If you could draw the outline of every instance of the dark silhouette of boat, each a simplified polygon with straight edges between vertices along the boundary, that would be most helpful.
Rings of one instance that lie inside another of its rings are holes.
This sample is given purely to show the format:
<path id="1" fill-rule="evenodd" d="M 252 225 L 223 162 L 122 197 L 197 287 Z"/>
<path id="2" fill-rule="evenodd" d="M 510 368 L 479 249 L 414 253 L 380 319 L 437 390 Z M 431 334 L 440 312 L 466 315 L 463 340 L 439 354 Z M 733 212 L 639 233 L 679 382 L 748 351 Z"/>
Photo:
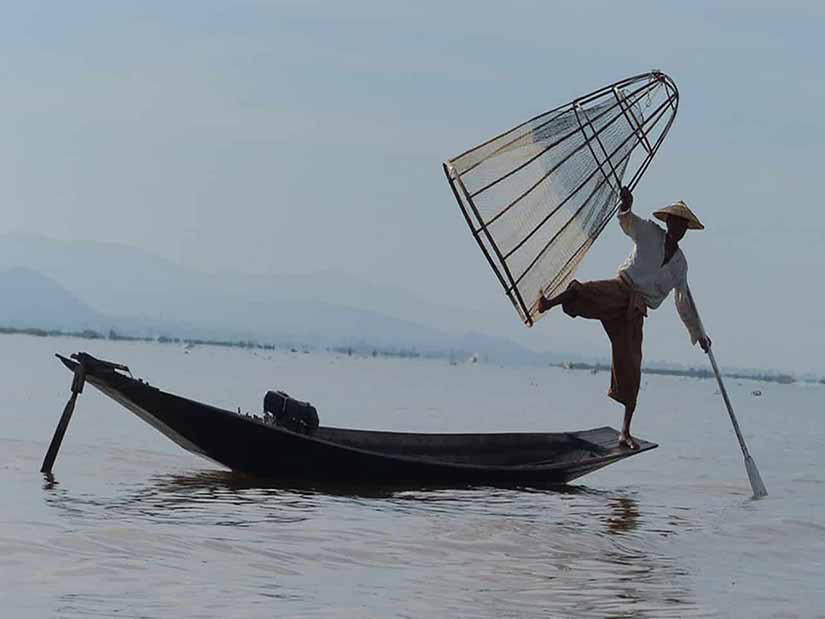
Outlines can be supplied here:
<path id="1" fill-rule="evenodd" d="M 71 411 L 62 418 L 43 470 L 50 470 L 73 406 L 73 400 L 85 381 L 128 409 L 185 449 L 236 471 L 286 480 L 321 482 L 335 481 L 351 483 L 524 484 L 565 483 L 627 457 L 658 447 L 653 443 L 639 439 L 639 449 L 633 450 L 618 445 L 618 432 L 610 427 L 564 433 L 507 433 L 451 434 L 412 433 L 358 430 L 320 426 L 310 434 L 293 431 L 273 423 L 264 416 L 241 414 L 168 393 L 126 374 L 128 367 L 97 359 L 83 352 L 69 358 L 57 355 L 67 368 L 75 373 Z"/>

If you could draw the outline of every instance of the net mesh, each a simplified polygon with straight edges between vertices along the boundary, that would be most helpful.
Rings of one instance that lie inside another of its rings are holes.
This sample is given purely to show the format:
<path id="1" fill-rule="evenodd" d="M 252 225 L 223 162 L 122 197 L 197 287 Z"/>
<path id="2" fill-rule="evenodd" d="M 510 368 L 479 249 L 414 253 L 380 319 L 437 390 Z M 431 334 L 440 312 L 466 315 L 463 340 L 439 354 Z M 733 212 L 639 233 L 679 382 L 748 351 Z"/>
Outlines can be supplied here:
<path id="1" fill-rule="evenodd" d="M 619 191 L 631 166 L 631 186 L 637 183 L 669 127 L 676 109 L 675 86 L 661 73 L 652 73 L 622 81 L 537 117 L 445 163 L 445 170 L 471 229 L 524 322 L 530 325 L 540 316 L 535 308 L 540 294 L 553 295 L 565 288 L 587 251 L 616 210 Z M 631 155 L 639 144 L 643 144 L 643 156 L 636 161 Z"/>

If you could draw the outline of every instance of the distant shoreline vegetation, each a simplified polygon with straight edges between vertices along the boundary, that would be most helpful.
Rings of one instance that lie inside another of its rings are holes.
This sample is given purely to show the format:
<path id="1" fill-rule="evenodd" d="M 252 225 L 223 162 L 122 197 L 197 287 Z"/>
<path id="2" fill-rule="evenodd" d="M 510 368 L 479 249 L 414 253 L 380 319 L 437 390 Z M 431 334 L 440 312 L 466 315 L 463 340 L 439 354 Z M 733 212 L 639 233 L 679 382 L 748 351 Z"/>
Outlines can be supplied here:
<path id="1" fill-rule="evenodd" d="M 72 337 L 90 340 L 153 342 L 164 344 L 181 344 L 191 348 L 200 345 L 249 349 L 311 353 L 310 348 L 302 345 L 261 343 L 254 340 L 223 340 L 162 336 L 134 336 L 123 334 L 111 328 L 107 334 L 91 329 L 72 331 L 26 327 L 16 327 L 0 326 L 0 335 L 18 334 L 39 337 Z M 354 356 L 389 357 L 411 359 L 419 358 L 436 359 L 449 359 L 451 364 L 457 364 L 459 359 L 473 363 L 480 361 L 479 356 L 460 351 L 419 351 L 414 347 L 399 347 L 371 346 L 366 343 L 325 347 L 325 351 Z M 782 384 L 801 382 L 825 384 L 825 378 L 812 378 L 798 379 L 791 374 L 765 371 L 723 371 L 723 375 L 730 378 L 752 380 Z M 714 374 L 707 368 L 677 368 L 643 367 L 642 374 L 681 376 L 700 379 L 712 378 Z M 569 362 L 548 364 L 552 366 L 570 370 L 588 370 L 592 372 L 610 371 L 610 366 L 602 363 Z M 485 356 L 482 361 L 489 361 Z"/>
<path id="2" fill-rule="evenodd" d="M 276 350 L 310 353 L 311 347 L 298 344 L 281 344 L 261 343 L 253 339 L 233 340 L 171 337 L 166 335 L 154 336 L 134 336 L 123 334 L 111 328 L 107 334 L 93 329 L 75 330 L 48 329 L 29 327 L 14 327 L 0 326 L 0 335 L 9 335 L 14 334 L 38 337 L 71 337 L 89 340 L 100 340 L 146 342 L 166 344 L 181 344 L 188 347 L 201 346 L 212 346 L 275 351 Z M 365 343 L 358 344 L 331 346 L 322 349 L 327 351 L 352 356 L 388 357 L 410 359 L 420 358 L 433 359 L 449 359 L 451 363 L 457 363 L 457 359 L 465 359 L 470 362 L 475 363 L 479 361 L 479 357 L 462 351 L 451 350 L 447 351 L 419 351 L 416 347 L 406 346 L 393 347 L 381 346 L 371 346 Z"/>
<path id="3" fill-rule="evenodd" d="M 723 376 L 735 379 L 743 379 L 784 384 L 791 384 L 798 381 L 794 376 L 786 373 L 760 372 L 722 371 Z M 702 379 L 713 378 L 714 374 L 711 370 L 696 368 L 675 369 L 667 368 L 643 367 L 641 371 L 644 374 L 676 376 L 682 376 Z M 574 363 L 562 363 L 557 366 L 572 370 L 589 370 L 594 373 L 600 371 L 610 371 L 611 367 L 604 364 Z M 804 380 L 800 382 L 818 382 L 825 385 L 825 378 Z"/>

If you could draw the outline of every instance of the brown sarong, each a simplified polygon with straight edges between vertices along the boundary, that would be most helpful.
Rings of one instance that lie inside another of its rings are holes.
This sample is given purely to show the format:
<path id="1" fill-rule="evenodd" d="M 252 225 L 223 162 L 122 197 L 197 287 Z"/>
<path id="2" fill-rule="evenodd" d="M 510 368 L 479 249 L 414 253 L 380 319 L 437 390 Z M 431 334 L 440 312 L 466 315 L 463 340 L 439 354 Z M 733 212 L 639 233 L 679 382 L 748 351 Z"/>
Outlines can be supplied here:
<path id="1" fill-rule="evenodd" d="M 642 341 L 643 321 L 647 313 L 645 304 L 636 291 L 619 276 L 614 279 L 591 281 L 582 283 L 573 279 L 567 288 L 576 291 L 575 299 L 563 304 L 563 311 L 571 317 L 581 317 L 600 320 L 611 342 L 612 354 L 611 384 L 608 393 L 610 397 L 631 408 L 635 408 L 640 384 L 642 353 Z"/>

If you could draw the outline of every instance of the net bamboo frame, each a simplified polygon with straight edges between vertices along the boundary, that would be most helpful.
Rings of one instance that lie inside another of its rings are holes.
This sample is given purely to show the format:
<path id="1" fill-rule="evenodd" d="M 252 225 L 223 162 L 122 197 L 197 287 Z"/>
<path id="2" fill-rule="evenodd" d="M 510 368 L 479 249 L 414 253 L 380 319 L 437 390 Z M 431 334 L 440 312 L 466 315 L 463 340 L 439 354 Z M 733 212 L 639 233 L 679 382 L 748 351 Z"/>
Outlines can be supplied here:
<path id="1" fill-rule="evenodd" d="M 466 223 L 522 321 L 529 327 L 541 316 L 536 309 L 539 295 L 553 296 L 567 285 L 583 258 L 618 209 L 620 187 L 636 188 L 670 129 L 678 109 L 679 93 L 673 79 L 659 71 L 647 72 L 609 84 L 533 118 L 444 162 L 443 168 Z"/>

